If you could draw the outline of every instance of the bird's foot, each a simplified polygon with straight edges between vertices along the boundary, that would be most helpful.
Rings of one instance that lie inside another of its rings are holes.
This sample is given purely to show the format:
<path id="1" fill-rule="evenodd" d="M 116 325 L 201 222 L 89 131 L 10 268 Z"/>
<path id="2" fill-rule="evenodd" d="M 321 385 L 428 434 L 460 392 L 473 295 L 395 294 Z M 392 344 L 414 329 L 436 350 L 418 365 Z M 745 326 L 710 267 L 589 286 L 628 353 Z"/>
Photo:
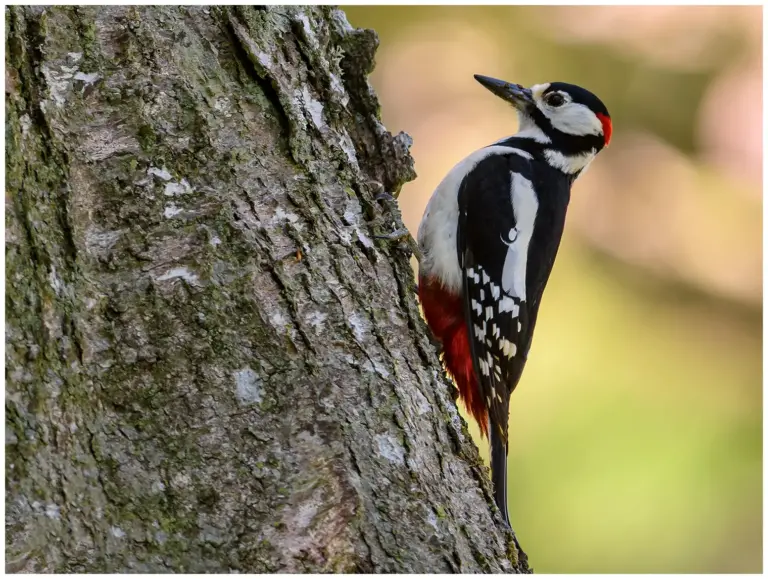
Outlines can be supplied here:
<path id="1" fill-rule="evenodd" d="M 401 213 L 398 204 L 397 199 L 392 193 L 385 191 L 382 184 L 374 181 L 368 183 L 372 188 L 374 192 L 374 199 L 380 204 L 382 211 L 381 215 L 373 220 L 372 225 L 376 228 L 386 229 L 393 228 L 394 230 L 388 233 L 375 234 L 373 238 L 388 242 L 397 242 L 399 248 L 412 254 L 419 260 L 421 259 L 421 253 L 416 242 L 410 234 L 407 228 L 403 225 Z"/>
<path id="2" fill-rule="evenodd" d="M 374 197 L 376 201 L 382 202 L 393 203 L 397 203 L 397 198 L 391 194 L 387 192 L 382 190 L 381 192 L 377 193 Z"/>
<path id="3" fill-rule="evenodd" d="M 384 240 L 393 241 L 397 241 L 405 239 L 411 236 L 409 232 L 406 228 L 400 228 L 391 233 L 384 235 L 376 235 L 375 238 Z"/>

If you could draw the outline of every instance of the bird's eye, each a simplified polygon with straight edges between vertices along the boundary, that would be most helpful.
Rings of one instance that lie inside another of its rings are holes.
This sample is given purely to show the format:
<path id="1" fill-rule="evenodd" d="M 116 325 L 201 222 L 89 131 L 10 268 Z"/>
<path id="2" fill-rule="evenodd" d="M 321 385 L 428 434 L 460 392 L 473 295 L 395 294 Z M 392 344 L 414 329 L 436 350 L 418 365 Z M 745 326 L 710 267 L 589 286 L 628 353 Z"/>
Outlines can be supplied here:
<path id="1" fill-rule="evenodd" d="M 552 107 L 557 107 L 561 106 L 565 103 L 565 99 L 563 95 L 558 92 L 554 92 L 547 95 L 545 99 L 546 104 Z"/>

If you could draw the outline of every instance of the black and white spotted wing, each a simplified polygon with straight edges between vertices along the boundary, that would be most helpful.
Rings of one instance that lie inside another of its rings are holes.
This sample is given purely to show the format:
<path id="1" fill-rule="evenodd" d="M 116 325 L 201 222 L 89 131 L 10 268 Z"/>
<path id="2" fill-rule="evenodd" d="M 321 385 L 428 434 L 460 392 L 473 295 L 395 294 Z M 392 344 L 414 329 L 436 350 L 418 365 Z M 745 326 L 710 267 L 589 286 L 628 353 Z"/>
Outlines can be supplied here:
<path id="1" fill-rule="evenodd" d="M 524 365 L 530 340 L 529 308 L 526 300 L 527 254 L 536 215 L 536 201 L 529 177 L 531 170 L 527 158 L 514 154 L 490 156 L 480 162 L 463 180 L 459 194 L 459 220 L 457 241 L 464 282 L 465 314 L 471 339 L 473 359 L 482 397 L 488 408 L 491 427 L 495 427 L 506 446 L 509 398 L 519 379 Z M 513 207 L 515 200 L 520 207 Z"/>

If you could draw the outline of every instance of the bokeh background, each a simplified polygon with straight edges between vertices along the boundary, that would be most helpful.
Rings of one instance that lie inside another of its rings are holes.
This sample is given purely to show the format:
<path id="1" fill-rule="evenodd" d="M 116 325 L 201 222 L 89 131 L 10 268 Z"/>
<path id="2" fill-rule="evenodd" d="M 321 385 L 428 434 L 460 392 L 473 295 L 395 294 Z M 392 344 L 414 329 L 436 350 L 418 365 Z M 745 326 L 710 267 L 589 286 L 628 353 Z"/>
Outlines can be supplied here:
<path id="1" fill-rule="evenodd" d="M 426 202 L 441 178 L 465 155 L 517 130 L 514 111 L 472 80 L 475 72 L 527 85 L 556 80 L 581 84 L 600 96 L 613 116 L 614 140 L 576 184 L 560 254 L 544 298 L 530 359 L 512 403 L 509 487 L 511 517 L 522 544 L 537 572 L 762 572 L 762 536 L 762 148 L 762 7 L 695 7 L 357 6 L 344 8 L 352 25 L 376 29 L 381 42 L 371 80 L 381 100 L 383 121 L 389 130 L 410 133 L 418 178 L 404 187 L 399 199 L 406 224 L 415 235 Z"/>

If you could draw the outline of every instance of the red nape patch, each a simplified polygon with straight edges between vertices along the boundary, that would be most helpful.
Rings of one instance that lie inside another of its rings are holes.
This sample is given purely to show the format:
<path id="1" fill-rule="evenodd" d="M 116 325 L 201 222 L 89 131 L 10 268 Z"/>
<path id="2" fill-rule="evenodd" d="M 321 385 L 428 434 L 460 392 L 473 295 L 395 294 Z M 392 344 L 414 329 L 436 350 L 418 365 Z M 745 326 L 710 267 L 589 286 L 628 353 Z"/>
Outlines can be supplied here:
<path id="1" fill-rule="evenodd" d="M 426 321 L 435 336 L 443 344 L 443 360 L 447 371 L 453 378 L 458 388 L 460 397 L 470 414 L 478 423 L 483 436 L 488 437 L 488 411 L 482 399 L 473 366 L 468 331 L 464 318 L 464 310 L 461 296 L 450 293 L 436 279 L 419 277 L 419 296 Z"/>
<path id="2" fill-rule="evenodd" d="M 597 113 L 596 115 L 602 123 L 604 135 L 605 146 L 607 146 L 610 142 L 612 134 L 612 122 L 610 117 L 602 113 Z"/>

